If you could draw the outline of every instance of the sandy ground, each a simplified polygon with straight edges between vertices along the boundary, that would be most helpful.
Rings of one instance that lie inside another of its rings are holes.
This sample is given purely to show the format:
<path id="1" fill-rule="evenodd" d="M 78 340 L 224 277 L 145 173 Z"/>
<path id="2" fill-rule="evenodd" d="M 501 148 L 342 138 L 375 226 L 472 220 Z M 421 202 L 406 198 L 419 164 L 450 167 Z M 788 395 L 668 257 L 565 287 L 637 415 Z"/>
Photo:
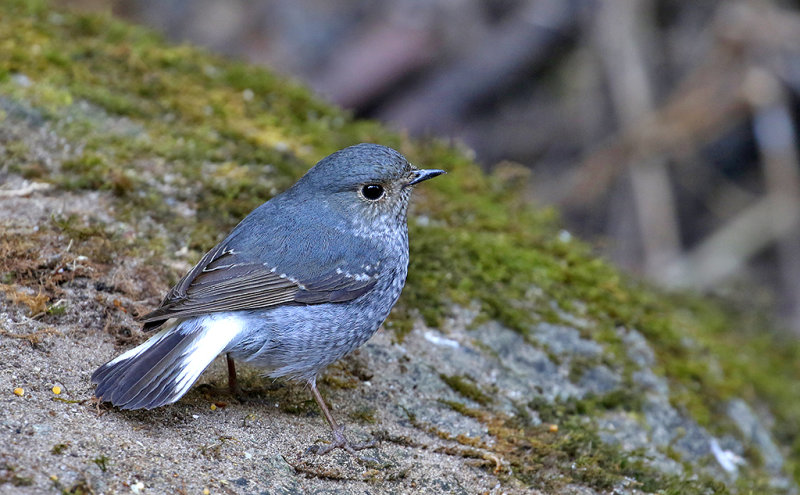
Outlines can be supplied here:
<path id="1" fill-rule="evenodd" d="M 3 415 L 0 425 L 2 460 L 13 472 L 16 482 L 0 485 L 1 493 L 49 493 L 60 490 L 102 493 L 202 493 L 206 488 L 212 493 L 470 493 L 497 491 L 498 480 L 484 469 L 470 468 L 460 456 L 432 453 L 436 447 L 451 445 L 408 425 L 399 424 L 396 417 L 381 410 L 381 404 L 397 400 L 392 390 L 384 388 L 378 376 L 352 389 L 341 389 L 326 394 L 341 419 L 348 421 L 350 436 L 363 440 L 375 435 L 398 439 L 382 442 L 379 448 L 364 453 L 379 461 L 373 466 L 358 463 L 347 453 L 336 452 L 324 457 L 302 455 L 307 446 L 327 437 L 329 429 L 302 385 L 274 384 L 245 369 L 244 385 L 268 386 L 274 390 L 254 394 L 245 403 L 197 386 L 177 404 L 150 411 L 119 411 L 93 402 L 89 377 L 93 369 L 118 351 L 98 329 L 71 328 L 46 337 L 36 346 L 24 340 L 5 338 L 0 342 L 0 351 L 6 358 L 0 375 Z M 376 424 L 358 423 L 348 418 L 361 407 L 376 407 Z M 200 381 L 224 384 L 225 377 L 220 359 Z M 392 347 L 383 334 L 374 340 L 371 346 Z M 16 330 L 21 327 L 5 313 L 0 321 Z M 16 387 L 25 389 L 22 398 L 13 394 Z M 54 395 L 52 386 L 61 386 L 61 395 Z M 303 412 L 284 413 L 282 408 Z"/>

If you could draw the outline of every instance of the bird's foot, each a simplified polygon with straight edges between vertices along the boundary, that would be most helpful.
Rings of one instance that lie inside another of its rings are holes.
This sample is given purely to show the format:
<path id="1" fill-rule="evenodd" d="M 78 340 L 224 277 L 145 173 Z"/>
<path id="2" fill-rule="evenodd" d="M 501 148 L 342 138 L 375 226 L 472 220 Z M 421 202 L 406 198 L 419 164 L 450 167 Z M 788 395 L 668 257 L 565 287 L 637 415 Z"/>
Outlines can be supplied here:
<path id="1" fill-rule="evenodd" d="M 338 427 L 332 431 L 333 438 L 331 442 L 325 445 L 312 445 L 306 450 L 306 454 L 324 455 L 336 449 L 341 449 L 345 451 L 361 462 L 373 464 L 379 462 L 375 459 L 370 457 L 361 456 L 356 452 L 365 449 L 376 448 L 378 444 L 376 440 L 360 443 L 352 443 L 346 438 L 342 427 Z"/>

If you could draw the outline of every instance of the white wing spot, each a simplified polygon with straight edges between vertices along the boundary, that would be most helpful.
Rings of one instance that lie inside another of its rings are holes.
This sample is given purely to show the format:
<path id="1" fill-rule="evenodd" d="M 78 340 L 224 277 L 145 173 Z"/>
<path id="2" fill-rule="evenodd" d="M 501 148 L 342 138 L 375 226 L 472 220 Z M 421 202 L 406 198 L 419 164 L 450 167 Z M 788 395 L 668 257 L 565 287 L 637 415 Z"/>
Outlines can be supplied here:
<path id="1" fill-rule="evenodd" d="M 216 270 L 227 269 L 228 269 L 238 265 L 235 264 L 229 264 L 225 265 L 221 265 L 216 267 L 210 268 L 206 267 L 201 271 L 206 273 L 216 271 Z"/>

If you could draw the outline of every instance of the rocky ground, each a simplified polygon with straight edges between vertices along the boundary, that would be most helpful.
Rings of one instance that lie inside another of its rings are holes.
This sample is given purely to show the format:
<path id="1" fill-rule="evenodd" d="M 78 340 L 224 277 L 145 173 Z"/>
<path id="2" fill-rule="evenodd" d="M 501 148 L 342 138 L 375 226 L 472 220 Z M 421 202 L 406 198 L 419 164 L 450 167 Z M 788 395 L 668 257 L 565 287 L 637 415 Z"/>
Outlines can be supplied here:
<path id="1" fill-rule="evenodd" d="M 0 29 L 15 36 L 0 46 L 0 353 L 0 493 L 696 493 L 795 493 L 797 392 L 796 344 L 768 339 L 761 321 L 692 297 L 668 295 L 625 279 L 542 213 L 516 198 L 513 167 L 487 178 L 459 152 L 438 144 L 408 142 L 372 124 L 354 121 L 265 72 L 225 62 L 184 47 L 169 47 L 145 33 L 102 18 L 73 16 L 21 1 L 0 6 Z M 303 454 L 309 445 L 326 440 L 330 431 L 303 385 L 263 379 L 256 370 L 240 369 L 246 397 L 232 397 L 214 388 L 225 384 L 224 362 L 216 362 L 180 402 L 151 411 L 119 411 L 93 399 L 89 376 L 97 366 L 146 338 L 133 318 L 156 305 L 166 290 L 220 235 L 253 207 L 287 185 L 328 151 L 357 141 L 377 141 L 401 148 L 419 163 L 434 163 L 450 171 L 446 181 L 417 196 L 411 217 L 412 263 L 408 287 L 385 327 L 356 354 L 330 368 L 320 380 L 321 391 L 355 440 L 377 439 L 380 445 L 361 461 L 339 451 L 323 457 Z M 259 102 L 259 113 L 243 102 Z"/>

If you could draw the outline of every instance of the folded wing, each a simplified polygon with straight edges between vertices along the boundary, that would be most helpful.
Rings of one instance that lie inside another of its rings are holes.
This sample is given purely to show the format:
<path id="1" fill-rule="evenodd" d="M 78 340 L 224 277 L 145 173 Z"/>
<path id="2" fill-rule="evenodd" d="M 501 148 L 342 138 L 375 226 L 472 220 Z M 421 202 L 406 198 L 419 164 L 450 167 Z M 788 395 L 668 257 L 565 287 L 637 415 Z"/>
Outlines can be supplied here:
<path id="1" fill-rule="evenodd" d="M 318 270 L 312 275 L 306 275 L 304 280 L 283 272 L 279 268 L 254 261 L 251 256 L 238 252 L 223 242 L 207 253 L 168 293 L 158 309 L 141 317 L 145 331 L 156 329 L 170 318 L 181 318 L 215 312 L 260 309 L 286 304 L 307 304 L 338 303 L 352 300 L 369 292 L 377 282 L 377 273 L 361 273 L 353 274 L 340 267 L 330 266 Z"/>

